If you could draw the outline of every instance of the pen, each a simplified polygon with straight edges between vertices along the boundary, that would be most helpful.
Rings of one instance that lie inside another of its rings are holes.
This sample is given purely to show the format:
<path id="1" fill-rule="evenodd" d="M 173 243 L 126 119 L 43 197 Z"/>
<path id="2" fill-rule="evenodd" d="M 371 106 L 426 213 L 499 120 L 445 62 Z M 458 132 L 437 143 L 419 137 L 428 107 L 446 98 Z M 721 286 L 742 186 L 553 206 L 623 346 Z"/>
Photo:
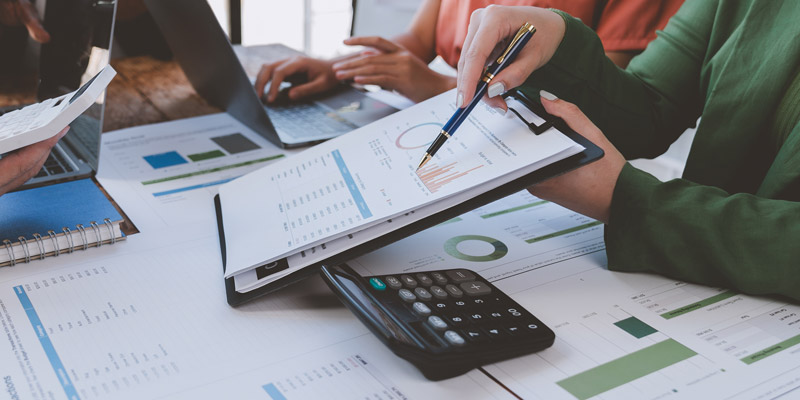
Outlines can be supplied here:
<path id="1" fill-rule="evenodd" d="M 428 148 L 417 169 L 418 170 L 424 166 L 440 148 L 448 138 L 450 138 L 480 100 L 486 91 L 492 79 L 509 64 L 517 55 L 536 31 L 536 28 L 531 24 L 526 22 L 518 31 L 506 49 L 499 58 L 487 67 L 481 80 L 478 85 L 474 96 L 468 105 L 463 108 L 459 108 L 443 127 L 436 138 Z"/>

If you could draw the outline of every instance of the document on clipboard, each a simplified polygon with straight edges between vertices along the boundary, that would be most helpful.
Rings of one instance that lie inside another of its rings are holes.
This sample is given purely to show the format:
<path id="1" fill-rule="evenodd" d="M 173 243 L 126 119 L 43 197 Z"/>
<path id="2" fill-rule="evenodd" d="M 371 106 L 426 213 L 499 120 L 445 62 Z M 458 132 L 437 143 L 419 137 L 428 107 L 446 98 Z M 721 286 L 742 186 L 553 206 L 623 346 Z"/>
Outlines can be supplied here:
<path id="1" fill-rule="evenodd" d="M 423 169 L 416 170 L 419 158 L 455 109 L 454 92 L 447 92 L 340 137 L 313 147 L 288 159 L 269 165 L 222 186 L 216 201 L 228 301 L 234 305 L 283 286 L 316 271 L 311 267 L 343 261 L 402 238 L 454 216 L 519 190 L 531 184 L 600 158 L 603 152 L 519 94 L 508 100 L 514 110 L 525 110 L 525 123 L 517 112 L 502 115 L 485 104 L 478 105 L 458 132 Z M 549 128 L 537 131 L 536 126 Z"/>

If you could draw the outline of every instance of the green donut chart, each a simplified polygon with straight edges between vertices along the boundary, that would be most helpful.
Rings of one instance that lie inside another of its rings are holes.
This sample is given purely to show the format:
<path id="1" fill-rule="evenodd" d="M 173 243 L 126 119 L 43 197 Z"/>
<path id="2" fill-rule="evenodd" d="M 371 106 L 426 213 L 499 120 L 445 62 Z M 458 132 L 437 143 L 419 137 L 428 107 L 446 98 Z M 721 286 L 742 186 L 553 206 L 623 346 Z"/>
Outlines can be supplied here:
<path id="1" fill-rule="evenodd" d="M 451 238 L 444 243 L 444 249 L 446 253 L 455 258 L 466 261 L 479 262 L 486 262 L 500 259 L 508 253 L 508 247 L 502 242 L 496 239 L 490 237 L 478 235 L 463 235 Z M 472 240 L 486 242 L 494 247 L 494 251 L 489 254 L 480 256 L 465 254 L 458 250 L 457 245 L 465 241 L 469 241 Z"/>

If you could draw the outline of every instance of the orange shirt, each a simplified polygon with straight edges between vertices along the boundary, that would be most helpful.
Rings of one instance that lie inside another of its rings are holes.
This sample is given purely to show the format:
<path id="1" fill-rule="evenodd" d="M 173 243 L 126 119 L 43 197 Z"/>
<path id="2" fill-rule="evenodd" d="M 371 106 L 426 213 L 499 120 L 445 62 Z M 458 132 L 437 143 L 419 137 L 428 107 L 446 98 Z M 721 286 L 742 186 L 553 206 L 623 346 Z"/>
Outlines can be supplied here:
<path id="1" fill-rule="evenodd" d="M 456 67 L 466 35 L 471 12 L 476 9 L 485 7 L 491 4 L 508 5 L 521 5 L 560 9 L 581 20 L 596 31 L 602 42 L 606 51 L 642 51 L 648 43 L 656 37 L 655 31 L 664 27 L 669 19 L 679 8 L 684 0 L 494 0 L 441 0 L 436 29 L 436 51 L 449 65 Z"/>

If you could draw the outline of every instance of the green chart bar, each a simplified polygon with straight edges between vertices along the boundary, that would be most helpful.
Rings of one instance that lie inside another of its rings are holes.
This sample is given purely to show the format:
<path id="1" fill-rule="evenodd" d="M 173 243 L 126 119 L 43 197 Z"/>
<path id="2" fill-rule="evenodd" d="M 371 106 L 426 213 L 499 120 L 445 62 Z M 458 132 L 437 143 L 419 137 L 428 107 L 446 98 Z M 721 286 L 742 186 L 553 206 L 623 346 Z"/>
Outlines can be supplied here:
<path id="1" fill-rule="evenodd" d="M 571 228 L 556 232 L 550 234 L 529 239 L 525 240 L 526 242 L 530 244 L 568 234 L 602 224 L 602 221 L 593 221 L 593 222 L 577 226 Z"/>
<path id="2" fill-rule="evenodd" d="M 738 294 L 729 290 L 700 301 L 681 307 L 677 309 L 660 314 L 661 317 L 665 319 L 669 319 L 680 316 L 695 310 L 700 309 L 715 303 L 720 302 Z"/>
<path id="3" fill-rule="evenodd" d="M 274 160 L 284 157 L 283 153 L 278 155 L 234 164 L 200 171 L 163 178 L 140 182 L 144 185 L 147 185 L 159 183 L 207 174 L 221 171 L 240 167 Z"/>
<path id="4" fill-rule="evenodd" d="M 543 200 L 511 208 L 483 215 L 481 215 L 481 218 L 486 219 L 502 215 L 521 210 L 549 203 L 549 201 Z"/>
<path id="5" fill-rule="evenodd" d="M 791 338 L 752 354 L 740 360 L 747 364 L 748 365 L 794 346 L 800 344 L 800 334 Z"/>
<path id="6" fill-rule="evenodd" d="M 580 400 L 584 400 L 618 387 L 687 359 L 698 354 L 672 339 L 666 340 L 573 376 L 558 382 L 558 385 Z"/>
<path id="7" fill-rule="evenodd" d="M 629 318 L 616 322 L 613 324 L 638 339 L 645 337 L 658 331 L 657 330 L 635 317 L 629 317 Z"/>
<path id="8" fill-rule="evenodd" d="M 203 153 L 191 154 L 187 156 L 190 159 L 195 162 L 202 161 L 215 158 L 224 157 L 226 154 L 219 150 L 214 150 L 207 152 Z"/>

